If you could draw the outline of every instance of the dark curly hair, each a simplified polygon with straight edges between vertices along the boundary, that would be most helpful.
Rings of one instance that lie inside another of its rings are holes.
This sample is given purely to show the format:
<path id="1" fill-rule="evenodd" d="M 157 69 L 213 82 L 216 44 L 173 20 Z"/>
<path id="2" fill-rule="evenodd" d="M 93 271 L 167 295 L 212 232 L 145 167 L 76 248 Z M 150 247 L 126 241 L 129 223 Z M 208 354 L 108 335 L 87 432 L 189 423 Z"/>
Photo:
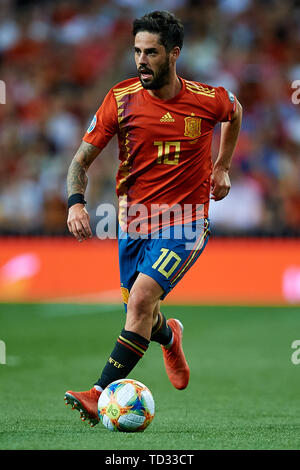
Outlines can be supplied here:
<path id="1" fill-rule="evenodd" d="M 135 36 L 138 32 L 145 31 L 159 35 L 160 40 L 159 41 L 165 48 L 167 52 L 170 52 L 176 45 L 181 49 L 183 45 L 184 29 L 181 21 L 173 14 L 167 11 L 154 11 L 154 12 L 146 14 L 142 17 L 134 20 L 133 25 L 133 35 Z"/>

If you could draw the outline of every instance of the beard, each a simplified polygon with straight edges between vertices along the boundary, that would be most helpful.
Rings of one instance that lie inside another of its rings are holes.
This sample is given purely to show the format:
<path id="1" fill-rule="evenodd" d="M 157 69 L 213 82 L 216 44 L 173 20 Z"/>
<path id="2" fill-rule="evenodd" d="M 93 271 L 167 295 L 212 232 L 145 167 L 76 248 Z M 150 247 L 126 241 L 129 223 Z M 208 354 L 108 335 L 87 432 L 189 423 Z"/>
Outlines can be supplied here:
<path id="1" fill-rule="evenodd" d="M 170 64 L 168 56 L 163 64 L 161 64 L 161 65 L 156 73 L 154 73 L 150 70 L 145 68 L 141 70 L 143 71 L 141 72 L 139 69 L 138 73 L 141 83 L 144 88 L 144 89 L 153 90 L 159 89 L 168 84 L 169 83 L 170 73 Z M 145 81 L 142 77 L 142 73 L 149 73 L 153 76 Z"/>

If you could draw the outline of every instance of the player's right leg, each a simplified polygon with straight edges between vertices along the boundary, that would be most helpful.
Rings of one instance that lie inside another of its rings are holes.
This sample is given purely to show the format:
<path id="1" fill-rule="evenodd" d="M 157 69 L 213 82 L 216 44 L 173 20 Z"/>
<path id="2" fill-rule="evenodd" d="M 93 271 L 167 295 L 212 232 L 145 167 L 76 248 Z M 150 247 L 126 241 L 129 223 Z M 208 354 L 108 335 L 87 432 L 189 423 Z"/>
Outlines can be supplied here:
<path id="1" fill-rule="evenodd" d="M 154 308 L 163 291 L 157 282 L 147 275 L 139 275 L 133 285 L 129 297 L 125 327 L 123 328 L 107 361 L 98 380 L 92 389 L 86 392 L 79 392 L 67 391 L 65 395 L 66 404 L 71 404 L 73 409 L 77 409 L 80 413 L 83 420 L 88 419 L 93 427 L 99 420 L 97 406 L 98 399 L 102 391 L 111 383 L 117 380 L 127 377 L 143 356 L 147 349 L 150 341 L 153 323 L 153 316 Z"/>
<path id="2" fill-rule="evenodd" d="M 83 421 L 88 420 L 92 427 L 99 422 L 97 405 L 99 396 L 109 380 L 113 382 L 113 377 L 109 369 L 121 370 L 122 361 L 119 359 L 122 355 L 122 346 L 128 342 L 134 343 L 137 339 L 125 332 L 126 339 L 121 333 L 115 344 L 115 349 L 108 359 L 104 372 L 105 377 L 100 378 L 89 391 L 80 392 L 69 390 L 65 393 L 64 399 L 66 404 L 70 404 L 72 408 L 78 410 Z M 143 245 L 143 240 L 131 240 L 126 234 L 122 232 L 122 236 L 119 236 L 119 250 L 121 278 L 121 288 L 124 304 L 126 304 L 129 296 L 129 291 L 137 276 L 136 267 Z M 141 342 L 144 342 L 142 338 L 137 341 L 140 345 L 130 346 L 137 352 L 133 359 L 140 357 L 147 348 L 148 340 L 141 348 Z M 127 354 L 131 349 L 124 347 L 123 349 Z M 131 360 L 129 356 L 124 360 L 127 362 Z M 123 287 L 123 280 L 126 287 Z"/>

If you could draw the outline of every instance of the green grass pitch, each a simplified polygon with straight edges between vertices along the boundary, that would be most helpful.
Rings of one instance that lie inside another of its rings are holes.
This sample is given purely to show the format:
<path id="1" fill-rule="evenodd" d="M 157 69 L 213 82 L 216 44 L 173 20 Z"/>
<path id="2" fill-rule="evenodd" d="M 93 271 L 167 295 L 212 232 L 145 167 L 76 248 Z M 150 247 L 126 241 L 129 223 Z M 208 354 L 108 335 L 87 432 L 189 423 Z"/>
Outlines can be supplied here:
<path id="1" fill-rule="evenodd" d="M 120 450 L 269 449 L 300 449 L 300 425 L 299 402 L 300 366 L 291 362 L 293 340 L 300 339 L 300 313 L 297 307 L 259 307 L 167 306 L 162 308 L 166 316 L 180 319 L 184 325 L 184 347 L 191 370 L 190 384 L 186 390 L 178 391 L 172 388 L 165 373 L 160 346 L 153 342 L 139 365 L 129 376 L 145 383 L 153 393 L 156 405 L 156 414 L 152 423 L 144 433 L 111 433 L 100 423 L 93 429 L 79 419 L 79 413 L 64 405 L 64 392 L 68 389 L 87 390 L 98 377 L 124 322 L 123 306 L 85 304 L 42 304 L 0 304 L 0 339 L 6 344 L 6 364 L 0 364 L 0 449 L 91 449 Z"/>

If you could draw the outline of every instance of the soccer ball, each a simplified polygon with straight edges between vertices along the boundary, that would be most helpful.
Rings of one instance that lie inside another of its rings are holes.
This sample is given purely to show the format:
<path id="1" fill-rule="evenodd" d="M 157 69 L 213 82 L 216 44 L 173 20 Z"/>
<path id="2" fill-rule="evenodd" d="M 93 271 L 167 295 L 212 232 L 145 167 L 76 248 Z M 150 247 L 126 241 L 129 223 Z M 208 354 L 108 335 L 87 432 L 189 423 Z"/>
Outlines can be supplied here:
<path id="1" fill-rule="evenodd" d="M 153 397 L 149 389 L 143 383 L 130 379 L 122 379 L 113 382 L 106 387 L 101 394 L 98 401 L 98 414 L 100 420 L 106 428 L 112 431 L 135 432 L 144 431 L 152 421 L 155 413 L 155 406 Z"/>

